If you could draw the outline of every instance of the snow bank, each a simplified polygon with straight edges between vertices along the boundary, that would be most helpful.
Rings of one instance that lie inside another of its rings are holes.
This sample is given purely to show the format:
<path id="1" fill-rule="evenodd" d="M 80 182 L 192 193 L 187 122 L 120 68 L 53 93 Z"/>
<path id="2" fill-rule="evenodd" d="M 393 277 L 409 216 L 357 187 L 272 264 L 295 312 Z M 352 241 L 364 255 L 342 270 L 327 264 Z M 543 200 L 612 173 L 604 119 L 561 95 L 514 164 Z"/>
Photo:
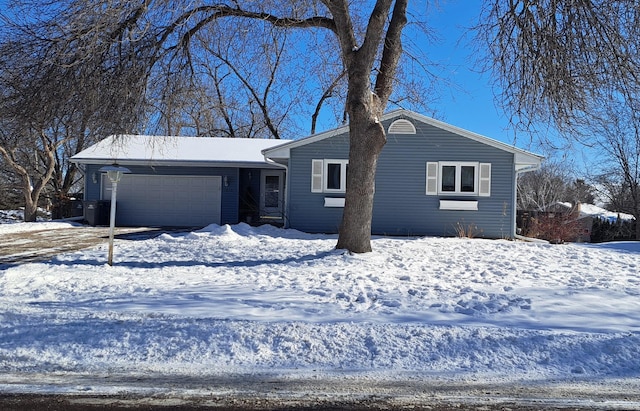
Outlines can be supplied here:
<path id="1" fill-rule="evenodd" d="M 106 265 L 106 247 L 63 255 L 50 262 L 0 268 L 0 369 L 9 374 L 66 373 L 203 376 L 219 373 L 309 373 L 317 376 L 348 372 L 362 373 L 373 379 L 396 375 L 435 376 L 461 380 L 475 376 L 502 381 L 567 378 L 637 377 L 640 367 L 637 348 L 640 343 L 640 243 L 589 245 L 554 245 L 494 240 L 447 238 L 374 238 L 372 254 L 353 255 L 334 249 L 336 236 L 313 235 L 266 226 L 256 227 L 241 224 L 233 226 L 210 226 L 196 232 L 141 241 L 116 240 L 114 267 Z"/>

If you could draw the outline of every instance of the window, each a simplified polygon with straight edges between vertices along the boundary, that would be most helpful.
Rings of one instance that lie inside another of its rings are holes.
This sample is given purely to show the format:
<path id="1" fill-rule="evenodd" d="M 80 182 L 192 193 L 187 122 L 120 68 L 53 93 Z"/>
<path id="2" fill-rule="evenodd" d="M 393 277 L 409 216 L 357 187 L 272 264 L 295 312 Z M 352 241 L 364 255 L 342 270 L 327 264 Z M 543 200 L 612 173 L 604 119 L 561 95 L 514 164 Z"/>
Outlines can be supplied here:
<path id="1" fill-rule="evenodd" d="M 279 207 L 280 201 L 280 176 L 276 175 L 265 175 L 264 190 L 264 208 L 275 208 Z"/>
<path id="2" fill-rule="evenodd" d="M 346 179 L 348 168 L 348 160 L 317 159 L 319 160 L 312 160 L 312 184 L 311 191 L 319 193 L 344 193 L 346 190 Z"/>
<path id="3" fill-rule="evenodd" d="M 339 163 L 325 163 L 326 177 L 325 190 L 340 190 L 344 186 L 342 182 L 342 165 Z"/>
<path id="4" fill-rule="evenodd" d="M 487 163 L 465 162 L 427 162 L 426 195 L 467 195 L 490 196 L 491 164 Z"/>
<path id="5" fill-rule="evenodd" d="M 477 185 L 476 181 L 478 163 L 458 163 L 440 162 L 440 175 L 439 190 L 441 193 L 472 194 L 476 193 L 477 189 Z"/>

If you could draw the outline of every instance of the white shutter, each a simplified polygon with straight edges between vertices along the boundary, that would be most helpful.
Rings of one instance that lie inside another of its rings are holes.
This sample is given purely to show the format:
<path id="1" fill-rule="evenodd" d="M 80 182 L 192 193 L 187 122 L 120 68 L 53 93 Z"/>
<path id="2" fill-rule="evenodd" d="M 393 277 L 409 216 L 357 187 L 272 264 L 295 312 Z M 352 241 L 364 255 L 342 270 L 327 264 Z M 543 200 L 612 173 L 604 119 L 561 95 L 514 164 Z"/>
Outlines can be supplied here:
<path id="1" fill-rule="evenodd" d="M 311 186 L 311 193 L 319 193 L 323 192 L 323 177 L 324 161 L 321 159 L 312 159 Z"/>
<path id="2" fill-rule="evenodd" d="M 479 196 L 486 197 L 490 196 L 491 186 L 491 163 L 480 163 L 479 168 Z"/>
<path id="3" fill-rule="evenodd" d="M 427 162 L 426 167 L 426 195 L 438 195 L 438 174 L 439 162 Z"/>

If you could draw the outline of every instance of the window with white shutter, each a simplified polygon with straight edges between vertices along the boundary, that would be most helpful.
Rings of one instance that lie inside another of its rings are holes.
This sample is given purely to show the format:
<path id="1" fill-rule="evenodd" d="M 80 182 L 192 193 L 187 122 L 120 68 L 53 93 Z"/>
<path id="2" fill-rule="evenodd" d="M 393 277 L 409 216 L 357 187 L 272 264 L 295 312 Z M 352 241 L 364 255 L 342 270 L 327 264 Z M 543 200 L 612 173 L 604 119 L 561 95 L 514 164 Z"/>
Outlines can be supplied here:
<path id="1" fill-rule="evenodd" d="M 426 195 L 452 195 L 481 196 L 486 197 L 490 196 L 491 180 L 491 163 L 463 162 L 458 162 L 447 161 L 443 162 L 428 162 L 426 173 Z"/>
<path id="2" fill-rule="evenodd" d="M 346 179 L 348 168 L 348 160 L 338 159 L 334 160 L 330 159 L 312 159 L 311 193 L 346 193 Z"/>

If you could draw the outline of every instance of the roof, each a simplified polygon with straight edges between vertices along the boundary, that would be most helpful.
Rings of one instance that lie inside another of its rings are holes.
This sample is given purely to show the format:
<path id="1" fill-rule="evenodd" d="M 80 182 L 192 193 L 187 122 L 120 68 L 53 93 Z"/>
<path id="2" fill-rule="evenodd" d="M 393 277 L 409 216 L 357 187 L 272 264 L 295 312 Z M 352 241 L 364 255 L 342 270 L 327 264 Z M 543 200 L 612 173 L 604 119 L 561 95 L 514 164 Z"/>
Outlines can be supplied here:
<path id="1" fill-rule="evenodd" d="M 610 222 L 614 222 L 618 220 L 634 220 L 635 218 L 630 214 L 619 212 L 613 212 L 592 204 L 578 203 L 574 206 L 571 202 L 556 202 L 547 207 L 547 211 L 555 206 L 563 208 L 569 211 L 573 211 L 577 210 L 579 213 L 579 218 L 591 217 L 609 221 Z"/>
<path id="2" fill-rule="evenodd" d="M 152 166 L 171 165 L 230 166 L 274 166 L 266 161 L 261 151 L 282 144 L 283 140 L 235 138 L 192 137 L 134 135 L 112 135 L 75 155 L 71 159 L 74 163 L 136 165 L 148 165 Z"/>
<path id="3" fill-rule="evenodd" d="M 517 168 L 524 168 L 530 166 L 536 166 L 540 164 L 544 157 L 518 148 L 514 146 L 490 138 L 452 125 L 408 110 L 400 109 L 391 111 L 382 116 L 381 121 L 397 118 L 410 118 L 416 121 L 422 122 L 441 129 L 470 139 L 514 154 Z M 297 140 L 291 141 L 262 150 L 265 157 L 276 160 L 281 159 L 288 159 L 292 148 L 298 147 L 348 132 L 350 127 L 346 125 L 338 128 Z"/>

